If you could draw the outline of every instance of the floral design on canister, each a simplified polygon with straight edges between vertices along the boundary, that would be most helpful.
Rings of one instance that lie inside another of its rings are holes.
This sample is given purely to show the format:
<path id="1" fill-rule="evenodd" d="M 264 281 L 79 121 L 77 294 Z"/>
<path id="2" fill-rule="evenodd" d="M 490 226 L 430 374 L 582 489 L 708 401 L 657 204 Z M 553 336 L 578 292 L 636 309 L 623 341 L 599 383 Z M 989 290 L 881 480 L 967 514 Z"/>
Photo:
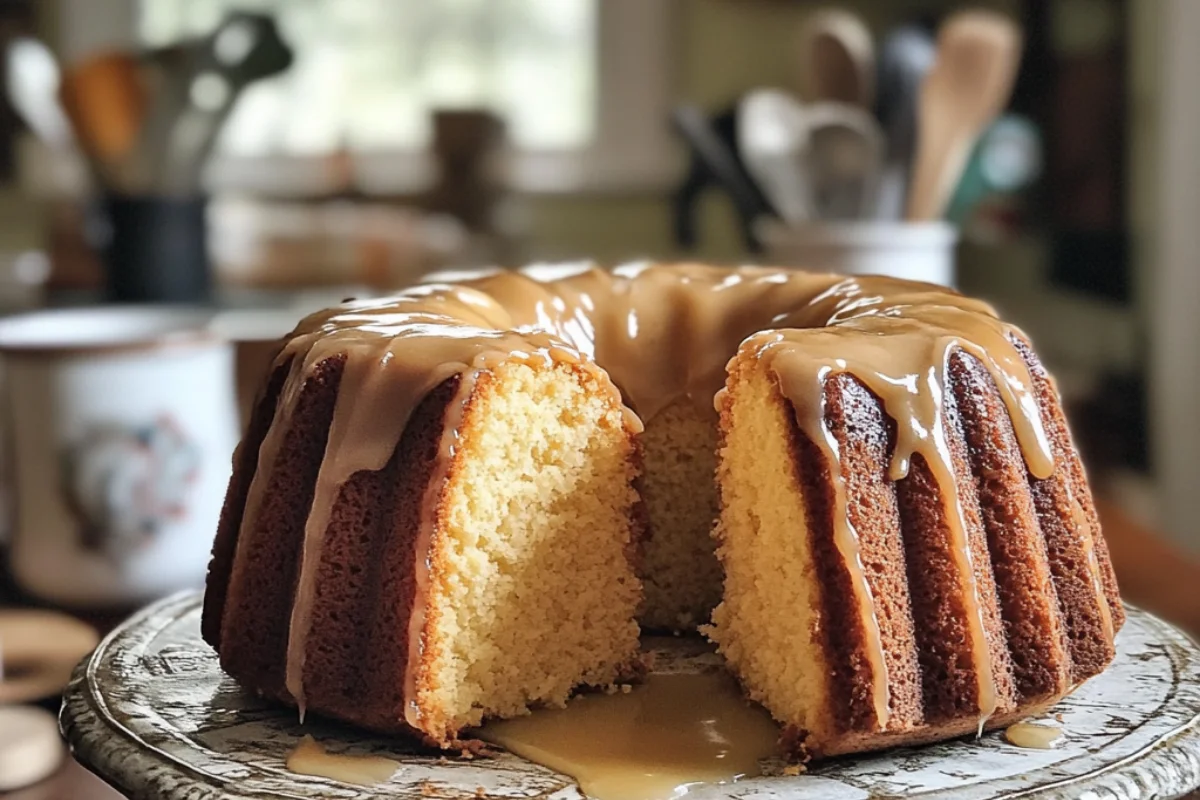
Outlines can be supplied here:
<path id="1" fill-rule="evenodd" d="M 200 464 L 199 450 L 175 420 L 165 414 L 149 423 L 133 426 L 117 423 L 95 424 L 64 451 L 62 475 L 66 503 L 80 524 L 80 541 L 87 550 L 100 553 L 115 560 L 150 545 L 168 525 L 187 519 L 190 490 L 197 480 Z"/>

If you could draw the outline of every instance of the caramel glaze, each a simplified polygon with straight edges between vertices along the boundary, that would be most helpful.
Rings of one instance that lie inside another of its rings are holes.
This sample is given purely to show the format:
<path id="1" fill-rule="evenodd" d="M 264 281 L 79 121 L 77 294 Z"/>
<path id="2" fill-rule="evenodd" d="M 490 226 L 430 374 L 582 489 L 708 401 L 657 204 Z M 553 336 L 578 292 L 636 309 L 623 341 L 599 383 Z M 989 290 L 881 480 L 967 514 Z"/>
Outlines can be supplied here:
<path id="1" fill-rule="evenodd" d="M 428 553 L 436 522 L 434 513 L 456 445 L 458 418 L 478 375 L 509 361 L 544 366 L 566 362 L 592 371 L 607 389 L 624 397 L 631 432 L 679 397 L 711 411 L 731 357 L 748 349 L 774 374 L 804 433 L 823 450 L 835 480 L 837 547 L 853 579 L 868 639 L 876 718 L 881 730 L 889 717 L 888 680 L 879 626 L 846 503 L 836 441 L 824 421 L 825 381 L 834 373 L 851 373 L 879 397 L 886 413 L 897 423 L 897 441 L 890 468 L 893 480 L 906 476 L 912 457 L 921 455 L 935 476 L 948 512 L 979 668 L 980 724 L 996 710 L 997 698 L 982 607 L 975 581 L 943 420 L 949 355 L 958 348 L 976 357 L 990 372 L 1008 410 L 1031 475 L 1048 478 L 1055 467 L 1026 364 L 1013 345 L 1015 333 L 987 304 L 932 285 L 875 277 L 852 278 L 755 267 L 730 269 L 696 266 L 627 265 L 608 272 L 581 264 L 458 276 L 417 286 L 389 299 L 349 302 L 303 319 L 281 350 L 275 366 L 291 365 L 272 426 L 260 449 L 260 465 L 272 464 L 306 379 L 325 358 L 346 357 L 327 445 L 306 527 L 287 647 L 286 688 L 303 714 L 305 653 L 328 514 L 342 485 L 358 470 L 380 470 L 391 457 L 413 409 L 434 388 L 455 375 L 462 377 L 448 412 L 438 460 L 426 493 L 416 553 Z M 410 654 L 405 684 L 406 722 L 417 728 L 421 714 L 414 702 L 423 636 L 428 560 L 418 557 L 417 591 L 409 629 Z M 261 469 L 251 482 L 242 531 L 253 525 L 268 481 Z"/>
<path id="2" fill-rule="evenodd" d="M 1022 721 L 1009 726 L 1005 730 L 1005 737 L 1009 743 L 1022 748 L 1041 749 L 1053 749 L 1065 739 L 1065 734 L 1059 726 L 1026 721 Z"/>
<path id="3" fill-rule="evenodd" d="M 584 694 L 572 699 L 564 709 L 538 709 L 528 716 L 490 722 L 477 732 L 481 739 L 499 745 L 520 756 L 575 778 L 586 797 L 602 800 L 674 800 L 696 784 L 731 783 L 743 777 L 757 777 L 761 771 L 760 762 L 778 755 L 779 728 L 764 709 L 748 702 L 732 677 L 721 671 L 700 673 L 650 674 L 643 683 L 626 692 Z"/>
<path id="4" fill-rule="evenodd" d="M 305 735 L 287 757 L 286 768 L 293 773 L 325 778 L 361 786 L 376 786 L 386 783 L 402 767 L 397 761 L 379 756 L 360 756 L 330 753 L 311 736 Z"/>

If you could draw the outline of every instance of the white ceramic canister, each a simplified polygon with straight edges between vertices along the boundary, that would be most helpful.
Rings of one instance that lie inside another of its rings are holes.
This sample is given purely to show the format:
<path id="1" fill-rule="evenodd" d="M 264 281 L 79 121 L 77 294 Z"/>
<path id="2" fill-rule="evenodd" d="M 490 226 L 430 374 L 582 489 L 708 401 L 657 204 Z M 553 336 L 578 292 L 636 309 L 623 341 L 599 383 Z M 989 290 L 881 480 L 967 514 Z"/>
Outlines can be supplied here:
<path id="1" fill-rule="evenodd" d="M 9 568 L 19 589 L 44 601 L 74 607 L 124 607 L 202 583 L 238 437 L 232 346 L 209 331 L 209 311 L 168 308 L 112 306 L 36 312 L 0 320 L 0 343 L 7 414 L 4 434 L 9 484 Z"/>
<path id="2" fill-rule="evenodd" d="M 886 221 L 815 222 L 804 224 L 788 225 L 776 220 L 763 220 L 755 229 L 765 249 L 763 263 L 851 275 L 880 275 L 939 284 L 951 287 L 955 286 L 955 251 L 957 232 L 953 226 L 941 221 L 917 223 Z"/>

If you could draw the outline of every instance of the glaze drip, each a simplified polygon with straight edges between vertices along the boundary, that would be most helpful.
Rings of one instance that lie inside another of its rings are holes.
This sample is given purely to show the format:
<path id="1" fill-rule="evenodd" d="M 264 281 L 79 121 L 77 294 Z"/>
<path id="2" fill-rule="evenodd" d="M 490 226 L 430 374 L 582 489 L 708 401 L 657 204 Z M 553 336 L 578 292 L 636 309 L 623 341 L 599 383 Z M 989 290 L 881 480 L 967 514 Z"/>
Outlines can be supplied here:
<path id="1" fill-rule="evenodd" d="M 305 382 L 329 359 L 345 359 L 332 422 L 306 527 L 289 632 L 286 687 L 303 712 L 305 654 L 329 512 L 344 484 L 357 472 L 381 469 L 391 457 L 416 406 L 435 388 L 456 376 L 460 384 L 444 418 L 444 431 L 417 532 L 416 596 L 409 626 L 410 667 L 420 663 L 428 552 L 438 525 L 437 506 L 454 453 L 460 415 L 478 376 L 513 360 L 542 367 L 565 362 L 586 370 L 626 405 L 627 424 L 632 432 L 680 397 L 711 411 L 726 378 L 726 363 L 741 349 L 764 361 L 793 405 L 800 428 L 821 449 L 835 478 L 837 545 L 858 593 L 873 675 L 876 718 L 881 729 L 889 717 L 886 666 L 871 586 L 859 555 L 857 535 L 848 519 L 837 444 L 824 420 L 825 381 L 839 372 L 853 375 L 881 399 L 885 413 L 896 421 L 897 439 L 889 470 L 892 480 L 904 479 L 916 454 L 928 464 L 940 486 L 968 609 L 973 645 L 981 660 L 979 699 L 981 718 L 990 716 L 997 705 L 988 642 L 945 431 L 948 359 L 958 349 L 978 359 L 989 371 L 1006 406 L 1031 476 L 1044 479 L 1054 471 L 1054 461 L 1024 360 L 1013 344 L 1014 330 L 998 320 L 989 305 L 931 285 L 874 277 L 851 278 L 756 267 L 725 269 L 697 266 L 630 265 L 608 272 L 582 264 L 473 275 L 455 283 L 432 281 L 388 299 L 350 302 L 305 318 L 287 341 L 274 364 L 290 366 L 274 422 L 260 449 L 260 464 L 272 465 Z M 262 469 L 251 484 L 242 527 L 255 525 L 267 483 Z M 405 677 L 406 719 L 414 725 L 421 714 L 415 702 L 420 678 L 411 667 Z"/>
<path id="2" fill-rule="evenodd" d="M 1114 624 L 1103 582 L 1100 565 L 1096 552 L 1095 541 L 1091 533 L 1092 525 L 1089 515 L 1073 492 L 1069 483 L 1064 483 L 1068 495 L 1074 534 L 1080 538 L 1085 554 L 1100 617 L 1106 640 L 1112 640 L 1114 633 Z"/>
<path id="3" fill-rule="evenodd" d="M 841 467 L 839 443 L 826 423 L 824 386 L 830 373 L 829 367 L 818 367 L 812 377 L 816 385 L 808 397 L 818 397 L 820 401 L 803 406 L 796 405 L 794 409 L 800 428 L 820 450 L 827 465 L 834 490 L 833 520 L 835 545 L 849 574 L 867 643 L 867 658 L 871 668 L 872 698 L 876 722 L 880 729 L 885 728 L 890 717 L 890 692 L 888 687 L 886 657 L 872 589 L 867 577 L 861 554 L 859 537 L 851 520 L 847 501 L 846 482 Z"/>
<path id="4" fill-rule="evenodd" d="M 1061 743 L 1066 738 L 1062 728 L 1056 725 L 1024 721 L 1009 726 L 1005 731 L 1005 737 L 1008 742 L 1019 747 L 1034 749 L 1053 749 Z"/>
<path id="5" fill-rule="evenodd" d="M 356 756 L 330 753 L 319 743 L 310 736 L 305 735 L 289 755 L 285 765 L 292 773 L 325 778 L 361 786 L 376 786 L 387 783 L 402 766 L 394 760 L 378 756 Z"/>

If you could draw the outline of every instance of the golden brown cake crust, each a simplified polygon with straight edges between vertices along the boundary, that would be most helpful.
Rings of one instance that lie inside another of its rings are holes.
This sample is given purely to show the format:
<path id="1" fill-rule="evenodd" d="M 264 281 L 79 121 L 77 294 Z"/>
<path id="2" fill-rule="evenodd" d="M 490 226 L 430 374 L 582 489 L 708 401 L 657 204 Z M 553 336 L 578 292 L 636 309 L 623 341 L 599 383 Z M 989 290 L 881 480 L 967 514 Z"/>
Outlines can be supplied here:
<path id="1" fill-rule="evenodd" d="M 886 722 L 890 727 L 903 728 L 920 722 L 922 705 L 905 562 L 894 490 L 886 477 L 890 451 L 888 429 L 878 403 L 863 386 L 847 374 L 832 378 L 826 392 L 826 414 L 831 433 L 837 438 L 851 521 L 858 538 L 861 556 L 871 587 L 885 655 L 891 720 L 878 720 L 874 709 L 872 666 L 865 652 L 869 646 L 858 609 L 855 605 L 846 565 L 834 542 L 832 516 L 834 512 L 830 468 L 817 447 L 797 426 L 794 430 L 796 458 L 808 498 L 809 528 L 821 587 L 825 619 L 822 629 L 833 670 L 832 713 L 840 731 L 873 730 Z"/>
<path id="2" fill-rule="evenodd" d="M 1049 567 L 1048 556 L 1012 426 L 992 382 L 976 359 L 960 352 L 951 360 L 951 375 L 984 524 L 1019 701 L 1028 704 L 1061 695 L 1070 685 L 1070 654 Z"/>
<path id="3" fill-rule="evenodd" d="M 921 677 L 890 673 L 893 721 L 883 730 L 873 723 L 868 681 L 845 666 L 863 663 L 853 650 L 864 647 L 861 627 L 848 604 L 845 572 L 829 539 L 827 466 L 799 428 L 794 428 L 794 457 L 806 482 L 806 495 L 817 502 L 810 510 L 810 534 L 821 564 L 825 619 L 822 626 L 835 678 L 830 711 L 842 732 L 837 738 L 815 741 L 808 731 L 787 727 L 781 740 L 790 756 L 804 760 L 895 746 L 910 746 L 999 729 L 1044 710 L 1065 695 L 1085 666 L 1074 666 L 1025 469 L 991 379 L 969 355 L 958 353 L 952 360 L 953 391 L 965 414 L 951 414 L 949 421 L 963 433 L 955 454 L 969 461 L 974 478 L 960 477 L 978 495 L 978 509 L 970 515 L 992 541 L 983 554 L 991 559 L 996 581 L 988 587 L 986 569 L 979 570 L 987 595 L 996 597 L 997 614 L 1004 618 L 1002 630 L 996 623 L 994 656 L 1013 673 L 1007 682 L 999 675 L 1003 707 L 988 720 L 980 720 L 976 676 L 971 671 L 955 680 L 946 663 L 976 663 L 965 632 L 955 630 L 965 612 L 931 608 L 939 591 L 949 603 L 962 589 L 949 581 L 954 569 L 932 554 L 948 550 L 948 544 L 931 537 L 939 528 L 940 503 L 927 468 L 914 464 L 908 477 L 897 483 L 886 479 L 888 443 L 876 453 L 877 436 L 894 437 L 889 420 L 879 418 L 879 400 L 848 375 L 829 383 L 826 411 L 829 424 L 838 437 L 843 468 L 854 475 L 848 480 L 853 508 L 866 508 L 855 528 L 861 533 L 872 526 L 905 531 L 910 550 L 921 551 L 909 561 L 903 590 L 889 589 L 891 599 L 907 597 L 908 586 L 914 587 L 916 631 L 908 624 L 908 636 L 885 635 L 891 658 L 922 642 Z M 895 690 L 904 691 L 909 682 L 917 685 L 909 705 L 897 704 Z M 897 493 L 909 503 L 904 524 L 895 510 Z M 873 586 L 880 586 L 877 571 L 869 568 Z M 1065 463 L 1055 475 L 1069 476 Z M 894 563 L 906 564 L 902 552 Z"/>
<path id="4" fill-rule="evenodd" d="M 329 535 L 316 579 L 317 591 L 304 676 L 308 707 L 316 712 L 380 730 L 406 732 L 404 684 L 410 650 L 408 622 L 414 599 L 416 566 L 416 532 L 420 524 L 422 496 L 432 472 L 443 428 L 443 417 L 459 383 L 456 378 L 445 381 L 417 407 L 392 458 L 381 471 L 356 473 L 342 488 L 329 525 Z"/>
<path id="5" fill-rule="evenodd" d="M 305 669 L 308 709 L 315 713 L 387 732 L 421 735 L 404 722 L 403 678 L 408 658 L 407 620 L 412 606 L 414 539 L 423 494 L 441 438 L 445 410 L 458 385 L 452 378 L 429 394 L 416 410 L 393 457 L 382 471 L 357 474 L 342 487 L 330 526 L 329 557 L 322 560 L 318 591 L 320 601 L 310 634 L 313 647 Z M 226 612 L 224 628 L 244 632 L 250 614 L 273 621 L 265 648 L 242 634 L 208 641 L 221 652 L 223 668 L 238 680 L 281 702 L 294 703 L 284 685 L 287 615 L 295 589 L 296 560 L 281 552 L 298 545 L 283 540 L 287 531 L 303 531 L 303 524 L 288 515 L 307 514 L 308 495 L 283 496 L 283 502 L 263 507 L 260 522 L 249 533 L 269 540 L 275 551 L 260 558 L 284 568 L 273 581 L 272 570 L 255 571 L 254 607 Z M 301 391 L 291 434 L 280 449 L 274 472 L 281 484 L 293 475 L 289 465 L 308 472 L 297 483 L 311 487 L 315 474 L 312 442 L 304 436 L 308 425 L 327 431 L 342 366 L 336 358 L 319 367 Z M 245 494 L 231 491 L 219 535 L 235 540 Z M 278 392 L 267 392 L 254 417 L 270 419 Z M 205 610 L 205 625 L 216 628 L 217 603 Z M 236 487 L 251 479 L 234 473 Z M 277 370 L 271 384 L 287 369 L 286 365 Z"/>
<path id="6" fill-rule="evenodd" d="M 909 477 L 897 485 L 904 526 L 918 642 L 922 660 L 927 719 L 934 722 L 991 713 L 1004 713 L 1014 706 L 1015 696 L 1008 653 L 1004 645 L 994 582 L 975 493 L 964 489 L 970 485 L 970 474 L 955 402 L 950 394 L 946 406 L 946 435 L 952 457 L 958 502 L 962 511 L 976 591 L 965 588 L 954 556 L 959 545 L 952 540 L 945 487 L 938 482 L 924 457 L 914 457 Z M 985 658 L 981 658 L 967 628 L 975 616 L 969 605 L 977 601 L 982 610 L 989 648 Z M 992 682 L 997 706 L 994 712 L 987 710 L 979 686 Z M 979 674 L 990 666 L 991 674 Z"/>
<path id="7" fill-rule="evenodd" d="M 1017 347 L 1029 365 L 1040 411 L 1046 422 L 1056 462 L 1063 466 L 1047 479 L 1031 479 L 1031 488 L 1040 524 L 1046 540 L 1051 568 L 1071 649 L 1072 683 L 1079 683 L 1103 670 L 1116 654 L 1113 635 L 1124 621 L 1124 613 L 1116 594 L 1115 583 L 1089 489 L 1076 451 L 1070 439 L 1056 389 L 1027 341 L 1017 339 Z M 1097 582 L 1103 590 L 1098 598 Z"/>
<path id="8" fill-rule="evenodd" d="M 221 511 L 207 575 L 207 590 L 204 596 L 202 616 L 202 635 L 205 641 L 216 650 L 220 647 L 222 623 L 236 547 L 251 481 L 258 467 L 259 450 L 271 424 L 288 369 L 284 364 L 275 368 L 268 376 L 253 405 L 247 430 L 233 457 L 233 468 L 228 492 Z"/>
<path id="9" fill-rule="evenodd" d="M 268 472 L 258 469 L 250 481 L 267 480 L 256 519 L 242 520 L 231 567 L 218 648 L 223 668 L 242 683 L 268 696 L 280 698 L 286 696 L 282 670 L 288 644 L 288 622 L 303 541 L 303 532 L 332 417 L 344 359 L 336 359 L 321 365 L 304 383 L 287 430 L 283 432 L 280 453 Z"/>

